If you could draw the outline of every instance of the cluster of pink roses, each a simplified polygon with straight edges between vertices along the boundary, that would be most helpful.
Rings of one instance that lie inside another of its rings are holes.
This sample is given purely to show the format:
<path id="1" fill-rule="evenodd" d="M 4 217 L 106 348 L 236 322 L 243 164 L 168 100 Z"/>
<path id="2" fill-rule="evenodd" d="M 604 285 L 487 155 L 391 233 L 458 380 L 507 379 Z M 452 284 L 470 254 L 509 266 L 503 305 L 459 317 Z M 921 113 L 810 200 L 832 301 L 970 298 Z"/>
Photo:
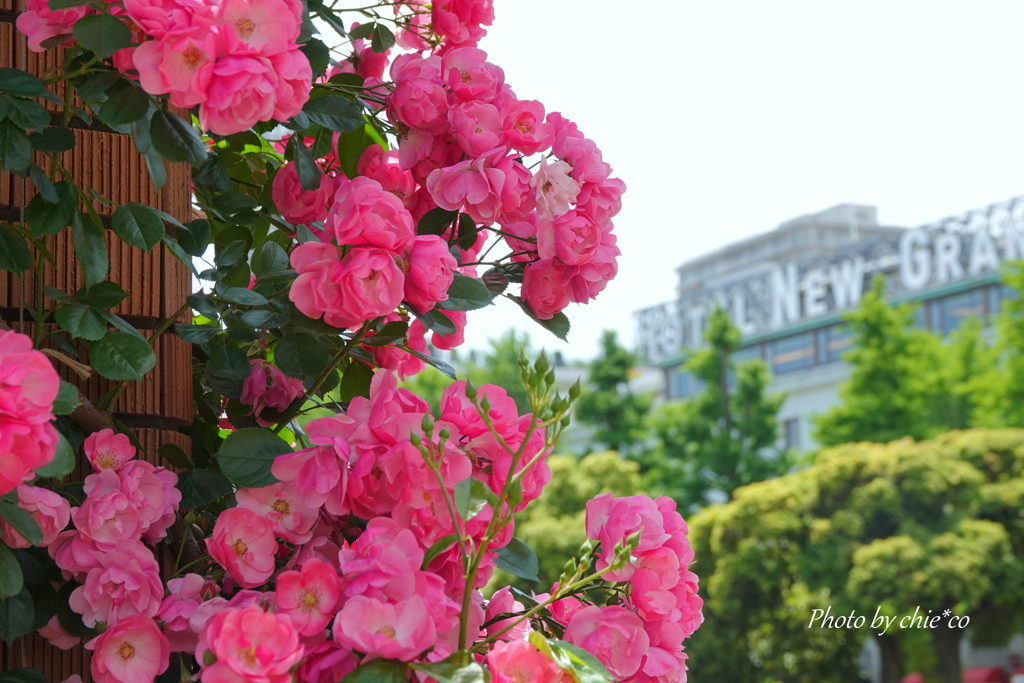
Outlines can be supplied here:
<path id="1" fill-rule="evenodd" d="M 263 359 L 252 359 L 251 364 L 251 373 L 243 384 L 240 401 L 253 407 L 250 415 L 254 416 L 259 426 L 268 427 L 274 423 L 261 419 L 260 415 L 265 408 L 270 408 L 279 412 L 283 411 L 297 398 L 303 395 L 304 391 L 302 381 L 287 376 L 274 365 Z"/>
<path id="2" fill-rule="evenodd" d="M 204 129 L 223 136 L 249 129 L 257 122 L 273 119 L 284 121 L 297 114 L 309 97 L 312 72 L 309 62 L 296 43 L 302 22 L 303 5 L 297 0 L 124 0 L 124 10 L 113 9 L 120 19 L 128 20 L 136 35 L 145 38 L 137 47 L 121 49 L 114 56 L 115 65 L 131 77 L 137 77 L 142 88 L 152 94 L 169 94 L 172 104 L 186 109 L 199 105 L 199 120 Z M 55 36 L 71 34 L 75 22 L 96 10 L 84 6 L 52 11 L 45 0 L 28 0 L 26 11 L 17 18 L 17 29 L 28 35 L 30 48 L 42 52 L 42 42 Z"/>
<path id="3" fill-rule="evenodd" d="M 30 337 L 8 330 L 0 330 L 0 495 L 6 494 L 33 478 L 35 470 L 49 463 L 55 454 L 59 436 L 50 421 L 54 417 L 51 412 L 60 387 L 59 377 L 45 355 L 33 349 Z"/>

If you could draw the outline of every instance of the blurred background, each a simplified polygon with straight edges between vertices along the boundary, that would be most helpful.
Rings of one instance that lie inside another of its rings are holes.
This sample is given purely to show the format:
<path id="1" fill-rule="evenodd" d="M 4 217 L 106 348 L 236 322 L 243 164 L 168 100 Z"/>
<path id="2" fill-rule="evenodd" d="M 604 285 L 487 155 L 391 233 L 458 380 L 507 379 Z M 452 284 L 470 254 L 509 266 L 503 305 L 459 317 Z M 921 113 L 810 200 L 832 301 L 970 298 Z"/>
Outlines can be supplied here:
<path id="1" fill-rule="evenodd" d="M 553 482 L 518 525 L 516 534 L 538 551 L 543 569 L 540 585 L 517 584 L 524 590 L 545 591 L 583 539 L 584 502 L 597 493 L 671 495 L 689 521 L 706 621 L 687 643 L 691 682 L 1024 682 L 1024 278 L 1017 263 L 1024 255 L 1024 132 L 1021 125 L 1024 5 L 1016 2 L 652 2 L 640 9 L 597 0 L 584 4 L 518 0 L 513 8 L 496 2 L 497 20 L 481 46 L 509 70 L 505 77 L 521 98 L 536 98 L 576 121 L 630 187 L 615 226 L 623 253 L 618 277 L 593 304 L 566 311 L 573 324 L 568 346 L 537 327 L 507 328 L 512 317 L 499 306 L 471 313 L 466 345 L 446 358 L 476 382 L 502 385 L 523 405 L 516 355 L 545 349 L 556 365 L 560 385 L 584 384 L 572 427 L 551 463 Z M 867 617 L 861 628 L 807 628 L 815 609 Z M 449 380 L 429 367 L 407 382 L 435 401 Z M 916 611 L 943 616 L 938 627 L 896 626 Z M 869 625 L 878 616 L 898 619 L 883 635 Z"/>

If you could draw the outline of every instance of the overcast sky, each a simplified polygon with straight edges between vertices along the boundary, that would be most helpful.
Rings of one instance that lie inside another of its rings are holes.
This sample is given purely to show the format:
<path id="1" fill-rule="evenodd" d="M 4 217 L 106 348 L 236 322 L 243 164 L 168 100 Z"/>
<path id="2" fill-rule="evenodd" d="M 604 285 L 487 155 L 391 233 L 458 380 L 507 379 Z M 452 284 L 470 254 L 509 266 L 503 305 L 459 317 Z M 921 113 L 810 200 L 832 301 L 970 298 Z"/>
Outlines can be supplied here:
<path id="1" fill-rule="evenodd" d="M 573 327 L 568 346 L 526 320 L 510 302 L 468 315 L 467 347 L 481 348 L 515 322 L 537 343 L 579 359 L 593 356 L 601 329 L 612 328 L 633 345 L 633 310 L 673 298 L 675 267 L 684 261 L 792 218 L 847 201 L 875 205 L 884 225 L 918 225 L 1024 193 L 1024 40 L 1024 3 L 885 0 L 849 2 L 786 1 L 612 3 L 602 0 L 494 0 L 496 21 L 482 44 L 521 99 L 536 99 L 578 123 L 629 187 L 615 227 L 622 253 L 618 277 L 591 305 L 567 309 Z"/>

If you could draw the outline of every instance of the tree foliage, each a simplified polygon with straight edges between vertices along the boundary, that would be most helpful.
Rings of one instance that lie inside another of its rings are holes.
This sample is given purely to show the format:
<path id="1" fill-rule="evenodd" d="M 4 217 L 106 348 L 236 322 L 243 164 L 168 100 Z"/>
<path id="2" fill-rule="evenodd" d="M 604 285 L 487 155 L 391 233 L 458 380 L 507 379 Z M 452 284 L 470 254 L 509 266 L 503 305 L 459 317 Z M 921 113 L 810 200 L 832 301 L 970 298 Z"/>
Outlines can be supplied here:
<path id="1" fill-rule="evenodd" d="M 651 397 L 632 393 L 629 387 L 631 373 L 639 361 L 637 355 L 620 345 L 615 331 L 605 330 L 602 334 L 599 355 L 589 364 L 587 382 L 576 405 L 575 415 L 582 422 L 592 425 L 595 429 L 592 439 L 592 447 L 603 447 L 625 453 L 639 446 L 645 439 L 645 418 L 651 407 Z"/>

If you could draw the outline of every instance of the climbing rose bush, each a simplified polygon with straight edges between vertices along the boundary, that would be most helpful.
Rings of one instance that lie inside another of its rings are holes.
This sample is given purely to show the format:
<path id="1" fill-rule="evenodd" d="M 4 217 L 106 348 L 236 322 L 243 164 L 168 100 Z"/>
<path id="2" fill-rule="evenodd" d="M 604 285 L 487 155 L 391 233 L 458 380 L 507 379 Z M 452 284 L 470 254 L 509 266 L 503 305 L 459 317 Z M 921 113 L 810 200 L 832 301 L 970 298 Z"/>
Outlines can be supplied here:
<path id="1" fill-rule="evenodd" d="M 516 308 L 563 340 L 570 329 L 566 309 L 596 298 L 617 273 L 614 222 L 625 189 L 596 145 L 569 118 L 515 92 L 480 44 L 495 16 L 491 0 L 398 1 L 349 11 L 313 0 L 131 0 L 66 7 L 30 0 L 16 22 L 33 52 L 50 51 L 47 73 L 0 70 L 2 146 L 0 170 L 26 177 L 30 197 L 24 225 L 4 226 L 0 268 L 32 278 L 52 261 L 48 238 L 70 226 L 83 287 L 71 293 L 43 286 L 30 313 L 50 326 L 0 331 L 0 552 L 3 632 L 9 641 L 37 630 L 54 648 L 90 650 L 92 678 L 100 683 L 192 680 L 207 683 L 338 683 L 342 681 L 685 681 L 685 639 L 701 624 L 701 600 L 685 523 L 668 498 L 598 496 L 587 504 L 587 540 L 556 582 L 527 594 L 491 584 L 496 567 L 534 581 L 538 558 L 515 535 L 515 516 L 540 495 L 552 476 L 546 463 L 567 423 L 579 385 L 561 393 L 546 355 L 520 362 L 530 408 L 521 413 L 504 388 L 461 381 L 435 351 L 460 347 L 473 311 L 493 304 Z M 115 204 L 74 178 L 66 153 L 78 142 L 68 127 L 98 123 L 132 139 L 156 190 L 167 181 L 167 163 L 191 164 L 195 215 L 187 223 L 143 203 Z M 146 452 L 133 431 L 103 412 L 156 365 L 153 347 L 167 333 L 192 344 L 194 413 L 181 441 Z M 199 286 L 162 325 L 143 333 L 112 311 L 129 294 L 109 279 L 104 234 L 115 240 L 182 260 Z M 445 373 L 452 380 L 434 408 L 398 382 L 421 371 Z M 92 403 L 57 374 L 104 377 L 113 387 Z"/>

